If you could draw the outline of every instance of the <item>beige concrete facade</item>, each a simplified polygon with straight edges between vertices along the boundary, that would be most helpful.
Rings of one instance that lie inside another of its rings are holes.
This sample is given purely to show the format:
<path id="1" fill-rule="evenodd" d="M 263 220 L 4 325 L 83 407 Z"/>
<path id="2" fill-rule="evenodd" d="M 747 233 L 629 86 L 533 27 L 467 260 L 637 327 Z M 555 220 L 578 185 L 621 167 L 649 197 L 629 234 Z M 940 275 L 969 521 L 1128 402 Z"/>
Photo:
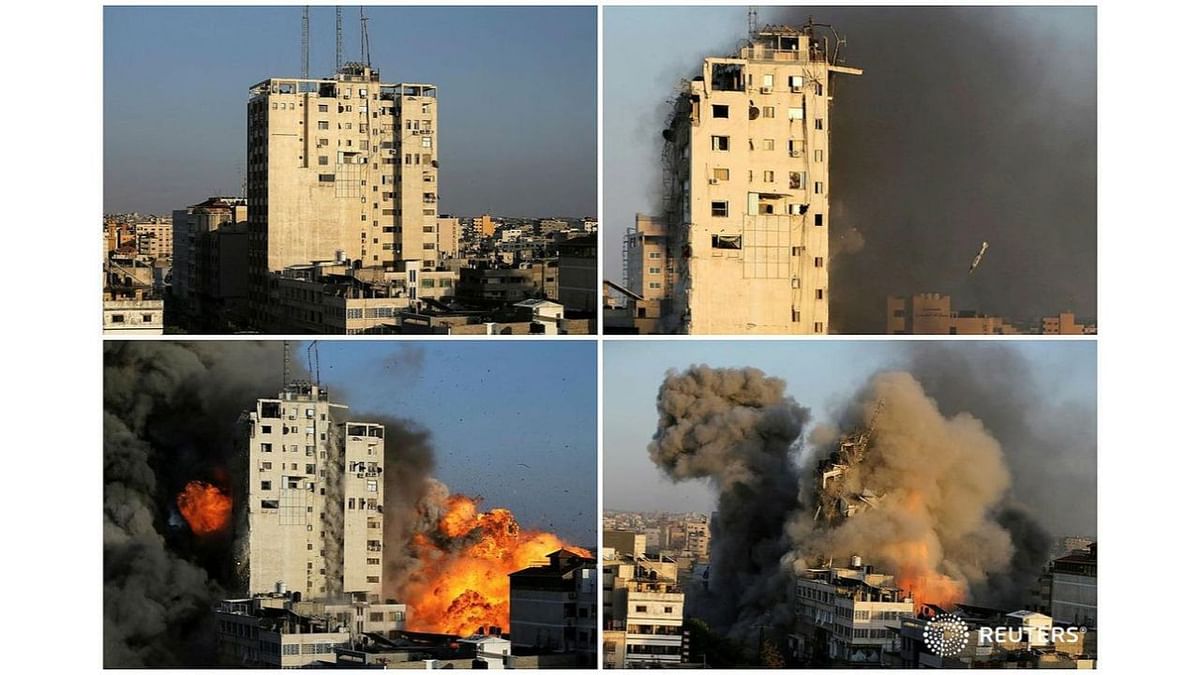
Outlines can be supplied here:
<path id="1" fill-rule="evenodd" d="M 433 268 L 437 264 L 438 162 L 436 86 L 425 84 L 382 84 L 378 72 L 360 64 L 348 64 L 332 79 L 270 78 L 251 87 L 248 107 L 247 194 L 251 227 L 250 252 L 252 308 L 257 325 L 269 324 L 268 290 L 272 273 L 296 264 L 335 259 L 339 251 L 357 266 L 402 270 L 406 260 L 419 260 L 424 267 Z"/>
<path id="2" fill-rule="evenodd" d="M 829 178 L 831 75 L 861 74 L 861 70 L 836 64 L 828 39 L 815 27 L 768 26 L 734 57 L 706 57 L 701 74 L 679 95 L 667 131 L 663 157 L 664 219 L 670 232 L 667 238 L 669 264 L 663 265 L 666 302 L 658 332 L 705 334 L 822 334 L 828 332 L 829 276 Z"/>
<path id="3" fill-rule="evenodd" d="M 346 407 L 329 401 L 327 391 L 308 384 L 291 385 L 275 399 L 259 399 L 249 419 L 247 504 L 248 518 L 246 582 L 248 593 L 300 592 L 304 598 L 321 597 L 343 593 L 362 593 L 371 602 L 379 602 L 382 587 L 384 427 L 377 424 L 353 422 L 341 423 L 334 419 Z M 326 522 L 342 522 L 341 531 L 326 531 Z"/>
<path id="4" fill-rule="evenodd" d="M 641 667 L 670 667 L 683 661 L 683 624 L 685 595 L 677 586 L 678 570 L 675 562 L 665 558 L 657 560 L 620 553 L 608 547 L 603 564 L 603 620 L 606 668 Z M 607 548 L 612 532 L 605 532 L 605 543 Z"/>
<path id="5" fill-rule="evenodd" d="M 911 297 L 891 296 L 887 297 L 887 308 L 886 329 L 888 334 L 942 335 L 1005 335 L 1020 334 L 1020 330 L 1002 317 L 991 316 L 969 311 L 956 311 L 951 308 L 951 296 L 934 293 L 922 293 Z"/>

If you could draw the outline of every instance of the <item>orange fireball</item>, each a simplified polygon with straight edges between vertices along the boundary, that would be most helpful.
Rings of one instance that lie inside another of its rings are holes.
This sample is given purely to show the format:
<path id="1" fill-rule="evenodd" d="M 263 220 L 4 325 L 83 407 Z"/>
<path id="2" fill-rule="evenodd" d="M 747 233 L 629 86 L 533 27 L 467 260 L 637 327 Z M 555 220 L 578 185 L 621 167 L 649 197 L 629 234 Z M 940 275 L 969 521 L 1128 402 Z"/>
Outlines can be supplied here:
<path id="1" fill-rule="evenodd" d="M 225 530 L 231 518 L 232 510 L 232 500 L 214 485 L 201 481 L 190 481 L 177 497 L 176 502 L 180 512 L 194 534 L 208 535 Z"/>
<path id="2" fill-rule="evenodd" d="M 480 513 L 477 509 L 477 500 L 461 495 L 453 495 L 446 500 L 438 527 L 440 534 L 454 539 L 467 538 L 461 547 L 440 548 L 430 537 L 419 535 L 414 538 L 422 568 L 408 588 L 408 628 L 415 631 L 444 633 L 465 636 L 497 626 L 506 633 L 509 629 L 509 574 L 529 566 L 545 564 L 547 555 L 562 548 L 588 556 L 586 551 L 568 545 L 553 534 L 535 531 L 522 531 L 510 510 L 499 508 Z"/>

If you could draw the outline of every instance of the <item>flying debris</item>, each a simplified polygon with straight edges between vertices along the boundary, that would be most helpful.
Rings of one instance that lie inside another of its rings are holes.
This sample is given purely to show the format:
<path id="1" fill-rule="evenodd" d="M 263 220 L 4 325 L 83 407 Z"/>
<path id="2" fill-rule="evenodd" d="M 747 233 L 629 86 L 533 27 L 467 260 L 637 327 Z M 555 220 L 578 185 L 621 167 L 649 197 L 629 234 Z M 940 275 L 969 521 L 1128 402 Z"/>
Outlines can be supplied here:
<path id="1" fill-rule="evenodd" d="M 987 241 L 983 241 L 980 249 L 978 253 L 975 257 L 968 271 L 968 276 L 972 273 L 980 263 L 985 253 L 989 246 Z"/>

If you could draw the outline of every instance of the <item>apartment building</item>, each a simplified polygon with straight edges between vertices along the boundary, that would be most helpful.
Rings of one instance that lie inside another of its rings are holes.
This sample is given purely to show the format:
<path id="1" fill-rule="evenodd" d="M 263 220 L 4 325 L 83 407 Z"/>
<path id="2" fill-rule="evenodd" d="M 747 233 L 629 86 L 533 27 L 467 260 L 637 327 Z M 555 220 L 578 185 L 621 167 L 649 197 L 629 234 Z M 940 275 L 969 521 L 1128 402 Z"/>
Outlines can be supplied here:
<path id="1" fill-rule="evenodd" d="M 330 401 L 327 390 L 305 382 L 288 385 L 276 399 L 259 399 L 248 418 L 246 507 L 248 512 L 243 571 L 249 595 L 273 592 L 282 586 L 309 598 L 353 594 L 369 602 L 380 602 L 382 591 L 384 487 L 384 427 L 378 424 L 342 421 L 347 407 Z"/>
<path id="2" fill-rule="evenodd" d="M 793 655 L 808 662 L 866 666 L 882 664 L 884 651 L 890 647 L 903 619 L 914 617 L 914 601 L 897 587 L 892 576 L 876 573 L 855 557 L 848 567 L 828 567 L 808 570 L 799 574 L 795 586 L 795 609 L 797 617 L 797 630 L 793 638 Z"/>
<path id="3" fill-rule="evenodd" d="M 415 261 L 432 270 L 438 261 L 438 193 L 437 90 L 433 84 L 383 84 L 378 71 L 359 63 L 349 63 L 328 79 L 270 78 L 250 87 L 247 109 L 247 194 L 250 228 L 249 254 L 252 320 L 260 327 L 271 326 L 270 290 L 274 273 L 293 265 L 346 257 L 357 268 L 404 269 L 404 261 Z"/>
<path id="4" fill-rule="evenodd" d="M 829 314 L 830 140 L 833 75 L 860 75 L 862 70 L 841 64 L 840 42 L 823 28 L 810 23 L 798 28 L 772 25 L 756 32 L 734 57 L 705 57 L 700 74 L 679 93 L 664 133 L 662 218 L 666 228 L 666 256 L 662 268 L 663 307 L 656 332 L 710 334 L 826 334 Z M 634 225 L 652 223 L 641 218 Z"/>
<path id="5" fill-rule="evenodd" d="M 577 665 L 594 667 L 597 649 L 596 621 L 597 609 L 596 563 L 594 559 L 565 550 L 559 550 L 547 555 L 548 564 L 528 567 L 510 574 L 510 639 L 514 647 L 541 652 L 571 653 L 577 656 Z"/>
<path id="6" fill-rule="evenodd" d="M 620 552 L 609 544 L 628 546 L 628 538 L 610 537 L 614 532 L 605 532 L 606 548 L 603 563 L 603 607 L 605 655 L 604 668 L 649 667 L 671 667 L 683 663 L 683 625 L 685 596 L 678 585 L 678 569 L 674 560 L 663 556 L 653 559 Z"/>

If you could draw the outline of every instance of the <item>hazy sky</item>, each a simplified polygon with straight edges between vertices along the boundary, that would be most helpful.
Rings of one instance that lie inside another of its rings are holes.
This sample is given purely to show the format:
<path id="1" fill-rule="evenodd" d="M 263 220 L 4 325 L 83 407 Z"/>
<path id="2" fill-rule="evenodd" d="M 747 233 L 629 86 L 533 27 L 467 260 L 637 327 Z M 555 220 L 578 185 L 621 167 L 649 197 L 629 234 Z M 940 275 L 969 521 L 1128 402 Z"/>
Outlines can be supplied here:
<path id="1" fill-rule="evenodd" d="M 321 340 L 319 350 L 321 381 L 350 407 L 350 420 L 370 421 L 373 413 L 411 419 L 431 431 L 437 465 L 433 474 L 455 491 L 484 497 L 483 508 L 502 506 L 513 510 L 522 526 L 550 530 L 578 545 L 592 547 L 596 541 L 596 344 L 579 341 L 482 341 L 402 342 Z M 297 343 L 297 355 L 304 360 L 309 342 Z"/>
<path id="2" fill-rule="evenodd" d="M 666 371 L 703 363 L 715 367 L 756 367 L 787 382 L 787 394 L 812 411 L 813 418 L 805 433 L 815 424 L 833 422 L 832 415 L 876 371 L 906 362 L 908 349 L 920 344 L 910 341 L 724 341 L 646 341 L 614 340 L 604 343 L 604 507 L 623 510 L 710 511 L 715 507 L 714 494 L 703 480 L 675 484 L 663 477 L 650 460 L 646 449 L 657 427 L 656 395 Z M 1094 422 L 1096 413 L 1096 353 L 1093 341 L 1009 341 L 1003 342 L 1028 360 L 1036 379 L 1033 386 L 1048 409 L 1059 404 L 1078 405 Z M 970 354 L 973 350 L 995 348 L 997 344 L 969 341 L 943 342 L 937 343 Z"/>
<path id="3" fill-rule="evenodd" d="M 592 7 L 368 7 L 371 59 L 385 82 L 428 82 L 439 86 L 440 209 L 453 215 L 493 214 L 536 216 L 596 216 L 596 17 Z M 271 76 L 300 76 L 300 7 L 106 7 L 104 13 L 104 211 L 165 213 L 201 201 L 215 192 L 235 195 L 240 189 L 238 171 L 245 163 L 245 109 L 248 87 Z M 334 8 L 311 7 L 310 77 L 331 75 L 334 61 Z M 357 61 L 360 53 L 357 7 L 344 7 L 344 58 Z"/>
<path id="4" fill-rule="evenodd" d="M 833 24 L 847 41 L 842 53 L 847 64 L 864 68 L 864 76 L 835 81 L 830 144 L 831 329 L 843 333 L 883 332 L 886 296 L 931 292 L 950 293 L 956 309 L 972 309 L 1026 321 L 1068 309 L 1093 320 L 1096 314 L 1097 40 L 1094 7 L 841 7 L 758 7 L 759 23 L 801 24 L 809 17 Z M 745 6 L 725 7 L 606 7 L 604 27 L 604 180 L 605 278 L 620 280 L 621 234 L 633 224 L 635 212 L 659 212 L 661 132 L 678 84 L 699 74 L 703 56 L 731 54 L 748 31 Z M 965 271 L 984 239 L 991 245 L 982 266 L 968 278 Z"/>

